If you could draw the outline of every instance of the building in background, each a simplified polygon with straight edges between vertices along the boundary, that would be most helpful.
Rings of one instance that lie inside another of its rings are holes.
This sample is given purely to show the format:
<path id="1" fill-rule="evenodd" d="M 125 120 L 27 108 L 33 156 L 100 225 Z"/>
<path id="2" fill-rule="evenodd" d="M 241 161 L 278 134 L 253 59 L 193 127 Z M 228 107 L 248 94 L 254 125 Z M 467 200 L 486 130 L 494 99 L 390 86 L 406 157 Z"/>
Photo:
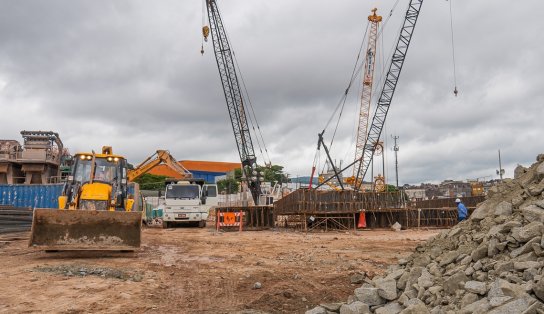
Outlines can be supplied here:
<path id="1" fill-rule="evenodd" d="M 23 138 L 24 143 L 22 146 L 17 140 L 0 140 L 0 184 L 42 184 L 57 183 L 61 182 L 60 170 L 59 167 L 64 154 L 66 154 L 62 142 L 58 133 L 50 131 L 26 131 L 24 130 L 20 132 Z"/>
<path id="2" fill-rule="evenodd" d="M 216 177 L 220 177 L 224 176 L 235 169 L 241 169 L 241 163 L 227 162 L 203 161 L 186 160 L 178 161 L 181 165 L 192 173 L 194 178 L 204 179 L 208 183 L 215 183 Z M 175 178 L 180 178 L 180 174 L 165 165 L 158 165 L 147 173 L 155 175 L 160 175 Z"/>

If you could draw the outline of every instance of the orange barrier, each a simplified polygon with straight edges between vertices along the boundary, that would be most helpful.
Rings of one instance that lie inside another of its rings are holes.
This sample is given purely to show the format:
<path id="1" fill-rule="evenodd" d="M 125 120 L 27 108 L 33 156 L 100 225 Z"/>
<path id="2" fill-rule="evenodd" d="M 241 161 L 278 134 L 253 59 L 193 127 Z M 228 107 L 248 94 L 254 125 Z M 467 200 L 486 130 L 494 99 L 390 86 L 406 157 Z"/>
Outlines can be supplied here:
<path id="1" fill-rule="evenodd" d="M 239 212 L 222 212 L 218 211 L 217 214 L 216 223 L 216 227 L 217 231 L 219 231 L 221 227 L 239 227 L 239 231 L 241 232 L 243 228 L 243 218 L 245 214 L 244 212 L 240 210 Z"/>

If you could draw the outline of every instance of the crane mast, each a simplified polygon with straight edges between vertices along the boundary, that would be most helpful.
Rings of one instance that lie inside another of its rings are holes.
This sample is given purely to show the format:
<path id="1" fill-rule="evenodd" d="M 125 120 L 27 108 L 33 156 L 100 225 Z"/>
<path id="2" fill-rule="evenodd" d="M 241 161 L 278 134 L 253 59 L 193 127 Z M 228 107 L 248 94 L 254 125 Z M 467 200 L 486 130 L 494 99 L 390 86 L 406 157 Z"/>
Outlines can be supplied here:
<path id="1" fill-rule="evenodd" d="M 413 34 L 423 1 L 424 0 L 410 0 L 408 8 L 399 35 L 395 49 L 392 56 L 389 68 L 387 72 L 370 128 L 367 134 L 361 157 L 357 159 L 342 169 L 337 172 L 341 173 L 358 163 L 360 163 L 355 178 L 364 178 L 373 157 L 376 146 L 380 144 L 379 140 L 385 121 L 400 75 Z M 331 176 L 331 177 L 319 183 L 318 188 L 335 177 Z M 360 190 L 362 184 L 362 180 L 355 184 L 355 189 Z M 340 179 L 337 173 L 336 178 Z"/>
<path id="2" fill-rule="evenodd" d="M 410 0 L 410 1 L 394 52 L 391 58 L 391 62 L 386 76 L 367 137 L 364 145 L 362 154 L 357 172 L 357 178 L 364 178 L 365 175 L 372 160 L 374 151 L 379 141 L 387 115 L 400 75 L 413 34 L 423 1 L 424 0 Z M 357 189 L 360 189 L 362 181 L 357 184 Z"/>
<path id="3" fill-rule="evenodd" d="M 357 135 L 355 155 L 355 160 L 360 160 L 363 155 L 364 148 L 367 136 L 370 109 L 372 96 L 373 80 L 376 55 L 377 36 L 379 23 L 382 21 L 382 17 L 376 14 L 377 8 L 372 9 L 373 14 L 367 17 L 370 23 L 370 30 L 368 40 L 368 48 L 367 46 L 363 75 L 361 102 Z M 358 175 L 358 166 L 353 166 L 353 180 L 356 185 L 363 181 L 363 177 Z"/>
<path id="4" fill-rule="evenodd" d="M 217 4 L 215 0 L 206 0 L 206 5 L 210 26 L 208 31 L 211 31 L 211 36 L 216 60 L 222 85 L 233 130 L 242 166 L 242 171 L 252 195 L 254 201 L 257 206 L 258 200 L 261 193 L 259 177 L 257 171 L 257 161 L 248 124 L 243 98 L 235 66 L 233 55 Z M 206 38 L 206 30 L 203 30 Z"/>

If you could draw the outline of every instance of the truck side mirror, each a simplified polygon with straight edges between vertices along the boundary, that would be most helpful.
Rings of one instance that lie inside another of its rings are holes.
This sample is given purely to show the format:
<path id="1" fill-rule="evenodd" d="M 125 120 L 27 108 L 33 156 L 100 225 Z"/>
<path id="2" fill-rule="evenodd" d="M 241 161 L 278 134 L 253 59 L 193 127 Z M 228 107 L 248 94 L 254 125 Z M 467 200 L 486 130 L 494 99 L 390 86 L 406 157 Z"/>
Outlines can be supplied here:
<path id="1" fill-rule="evenodd" d="M 201 198 L 201 202 L 204 206 L 206 203 L 206 196 L 202 196 Z"/>

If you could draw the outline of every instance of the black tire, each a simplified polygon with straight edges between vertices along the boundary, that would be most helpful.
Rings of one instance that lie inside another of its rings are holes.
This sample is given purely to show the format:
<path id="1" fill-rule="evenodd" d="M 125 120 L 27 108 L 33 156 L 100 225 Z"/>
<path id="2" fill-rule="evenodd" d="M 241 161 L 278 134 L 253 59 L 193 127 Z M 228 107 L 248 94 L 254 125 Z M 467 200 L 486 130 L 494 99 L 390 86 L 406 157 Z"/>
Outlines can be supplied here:
<path id="1" fill-rule="evenodd" d="M 202 220 L 198 222 L 198 227 L 201 228 L 205 228 L 206 226 L 206 221 Z"/>
<path id="2" fill-rule="evenodd" d="M 165 221 L 163 221 L 162 226 L 163 229 L 168 229 L 170 226 L 169 222 Z"/>

